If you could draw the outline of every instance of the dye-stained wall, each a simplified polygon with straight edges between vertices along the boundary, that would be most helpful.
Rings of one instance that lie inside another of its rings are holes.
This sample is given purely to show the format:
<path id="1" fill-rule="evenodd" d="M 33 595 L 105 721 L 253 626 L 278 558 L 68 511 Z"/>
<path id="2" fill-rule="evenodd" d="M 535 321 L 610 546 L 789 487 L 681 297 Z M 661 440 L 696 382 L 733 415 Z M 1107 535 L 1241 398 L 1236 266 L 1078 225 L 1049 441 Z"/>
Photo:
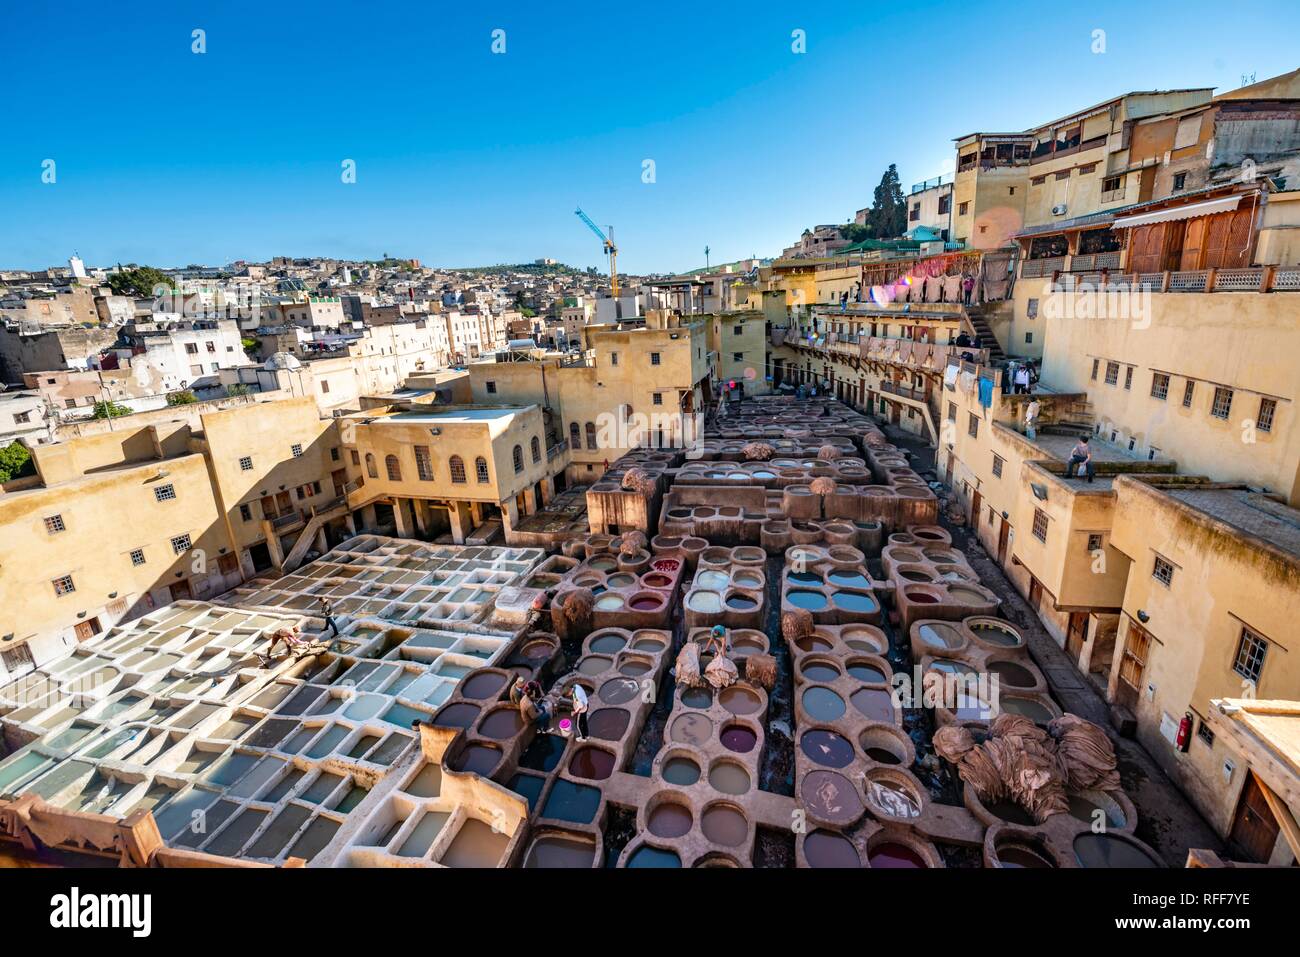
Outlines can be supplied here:
<path id="1" fill-rule="evenodd" d="M 1245 776 L 1243 764 L 1225 744 L 1194 734 L 1186 754 L 1177 750 L 1169 734 L 1189 710 L 1199 731 L 1214 698 L 1295 699 L 1300 696 L 1300 660 L 1296 624 L 1300 619 L 1300 557 L 1293 549 L 1254 537 L 1135 478 L 1123 477 L 1116 481 L 1118 504 L 1113 530 L 1114 546 L 1129 556 L 1133 563 L 1123 604 L 1121 635 L 1116 650 L 1118 662 L 1136 621 L 1152 636 L 1134 695 L 1139 739 L 1221 833 L 1228 833 Z M 1266 642 L 1263 666 L 1255 687 L 1236 669 L 1244 629 Z M 1154 575 L 1157 555 L 1174 566 L 1168 584 Z M 1289 863 L 1290 855 L 1280 838 L 1272 863 Z M 1111 674 L 1112 695 L 1121 680 L 1118 665 Z M 1238 496 L 1240 490 L 1204 494 Z"/>

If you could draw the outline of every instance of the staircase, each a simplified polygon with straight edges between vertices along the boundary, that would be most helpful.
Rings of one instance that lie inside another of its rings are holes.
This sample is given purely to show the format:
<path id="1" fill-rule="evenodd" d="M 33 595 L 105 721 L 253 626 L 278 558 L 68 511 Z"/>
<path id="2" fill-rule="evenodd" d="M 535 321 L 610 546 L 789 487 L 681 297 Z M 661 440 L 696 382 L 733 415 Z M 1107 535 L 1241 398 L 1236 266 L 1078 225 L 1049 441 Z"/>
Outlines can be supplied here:
<path id="1" fill-rule="evenodd" d="M 1002 348 L 982 312 L 982 308 L 978 306 L 966 307 L 965 317 L 972 333 L 978 336 L 981 346 L 989 351 L 990 364 L 1000 364 L 1006 361 L 1008 357 Z"/>
<path id="2" fill-rule="evenodd" d="M 314 543 L 318 531 L 328 520 L 348 514 L 346 497 L 340 497 L 319 510 L 315 510 L 311 519 L 302 530 L 289 553 L 285 558 L 282 569 L 286 574 L 296 570 L 301 564 L 303 559 Z"/>

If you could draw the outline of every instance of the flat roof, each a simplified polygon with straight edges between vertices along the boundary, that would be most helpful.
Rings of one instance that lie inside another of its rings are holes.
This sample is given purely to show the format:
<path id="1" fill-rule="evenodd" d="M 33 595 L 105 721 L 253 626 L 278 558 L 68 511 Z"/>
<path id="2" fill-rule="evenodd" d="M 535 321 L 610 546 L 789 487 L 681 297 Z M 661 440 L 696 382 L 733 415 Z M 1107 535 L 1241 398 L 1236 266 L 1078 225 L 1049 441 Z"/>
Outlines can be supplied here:
<path id="1" fill-rule="evenodd" d="M 490 421 L 514 415 L 520 412 L 523 408 L 483 408 L 481 409 L 467 409 L 455 411 L 433 412 L 412 411 L 402 412 L 378 421 L 400 421 L 404 422 L 419 421 L 463 422 Z"/>
<path id="2" fill-rule="evenodd" d="M 1295 556 L 1300 557 L 1300 511 L 1290 508 L 1263 494 L 1242 489 L 1171 489 L 1161 489 L 1168 495 L 1214 518 L 1237 528 Z"/>

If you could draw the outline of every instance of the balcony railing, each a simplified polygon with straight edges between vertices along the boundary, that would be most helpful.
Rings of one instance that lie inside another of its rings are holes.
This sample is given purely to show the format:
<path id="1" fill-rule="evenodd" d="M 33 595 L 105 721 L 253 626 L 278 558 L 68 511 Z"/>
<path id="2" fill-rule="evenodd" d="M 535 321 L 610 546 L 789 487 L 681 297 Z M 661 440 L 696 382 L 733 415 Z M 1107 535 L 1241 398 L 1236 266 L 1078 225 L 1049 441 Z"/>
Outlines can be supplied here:
<path id="1" fill-rule="evenodd" d="M 1085 285 L 1104 290 L 1143 289 L 1153 293 L 1280 292 L 1300 292 L 1300 268 L 1253 267 L 1240 269 L 1214 269 L 1120 274 L 1074 271 L 1061 275 L 1066 291 L 1073 285 Z"/>
<path id="2" fill-rule="evenodd" d="M 277 517 L 270 520 L 273 527 L 278 531 L 282 531 L 293 528 L 304 523 L 304 519 L 302 515 L 297 512 L 291 512 Z"/>
<path id="3" fill-rule="evenodd" d="M 548 447 L 546 453 L 547 460 L 550 461 L 564 453 L 569 447 L 569 441 L 566 439 Z"/>

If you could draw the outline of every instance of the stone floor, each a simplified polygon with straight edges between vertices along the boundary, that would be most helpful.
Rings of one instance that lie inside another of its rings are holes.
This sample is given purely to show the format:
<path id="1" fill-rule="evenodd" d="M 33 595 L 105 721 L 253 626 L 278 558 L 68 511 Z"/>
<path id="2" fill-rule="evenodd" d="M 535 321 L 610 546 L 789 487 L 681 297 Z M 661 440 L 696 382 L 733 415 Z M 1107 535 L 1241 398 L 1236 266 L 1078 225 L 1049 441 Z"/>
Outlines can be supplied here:
<path id="1" fill-rule="evenodd" d="M 1032 657 L 1048 679 L 1053 695 L 1062 707 L 1106 729 L 1115 745 L 1123 786 L 1139 813 L 1137 835 L 1159 853 L 1170 867 L 1184 868 L 1189 848 L 1201 848 L 1219 851 L 1225 846 L 1209 824 L 1136 740 L 1120 737 L 1109 723 L 1109 707 L 1099 690 L 1080 673 L 1064 649 L 1052 637 L 999 566 L 965 527 L 954 526 L 941 516 L 941 522 L 952 534 L 955 547 L 960 547 L 985 586 L 1003 598 L 1002 614 L 1025 634 Z M 934 472 L 934 450 L 923 440 L 888 425 L 881 424 L 891 442 L 910 453 L 912 467 L 928 479 Z"/>

